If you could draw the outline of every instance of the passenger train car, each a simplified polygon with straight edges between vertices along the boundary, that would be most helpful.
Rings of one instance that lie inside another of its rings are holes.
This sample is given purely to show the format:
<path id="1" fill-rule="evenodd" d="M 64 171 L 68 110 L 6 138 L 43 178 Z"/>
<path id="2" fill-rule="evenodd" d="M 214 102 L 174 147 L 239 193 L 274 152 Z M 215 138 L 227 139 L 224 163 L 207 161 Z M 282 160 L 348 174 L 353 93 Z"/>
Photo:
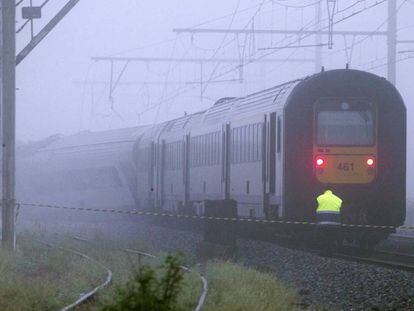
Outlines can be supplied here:
<path id="1" fill-rule="evenodd" d="M 182 213 L 202 214 L 204 200 L 233 199 L 237 202 L 238 217 L 307 221 L 314 221 L 316 198 L 326 184 L 330 184 L 344 202 L 342 217 L 345 223 L 396 226 L 402 225 L 405 219 L 406 157 L 406 109 L 402 99 L 395 87 L 383 78 L 366 72 L 344 69 L 323 72 L 242 97 L 221 99 L 207 110 L 153 126 L 96 133 L 84 132 L 71 137 L 64 137 L 38 150 L 36 154 L 21 161 L 25 169 L 21 170 L 22 193 L 29 200 L 76 205 L 134 207 L 142 209 L 159 209 Z"/>
<path id="2" fill-rule="evenodd" d="M 18 202 L 45 203 L 65 206 L 99 208 L 135 208 L 138 203 L 136 195 L 136 157 L 134 152 L 137 140 L 145 131 L 146 127 L 137 127 L 103 132 L 81 132 L 75 135 L 66 137 L 55 135 L 42 142 L 31 144 L 17 150 L 17 185 L 16 189 Z"/>

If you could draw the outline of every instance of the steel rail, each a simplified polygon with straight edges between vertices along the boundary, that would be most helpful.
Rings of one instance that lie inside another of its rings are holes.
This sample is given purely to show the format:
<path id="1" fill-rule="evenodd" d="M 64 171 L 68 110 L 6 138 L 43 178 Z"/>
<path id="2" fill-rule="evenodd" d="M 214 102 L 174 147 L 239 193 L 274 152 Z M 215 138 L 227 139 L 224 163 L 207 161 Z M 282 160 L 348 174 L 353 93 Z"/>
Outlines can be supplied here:
<path id="1" fill-rule="evenodd" d="M 196 274 L 200 279 L 202 283 L 203 287 L 203 290 L 198 300 L 197 306 L 195 307 L 194 311 L 200 311 L 205 302 L 206 297 L 208 292 L 208 282 L 206 278 L 198 272 L 187 267 L 182 265 L 179 265 L 181 269 L 187 272 Z M 126 248 L 128 249 L 118 249 L 127 253 L 134 254 L 141 256 L 143 256 L 155 259 L 159 259 L 160 258 L 152 254 L 133 249 L 132 249 Z M 73 239 L 84 242 L 88 243 L 92 243 L 90 241 L 84 238 L 82 238 L 78 236 L 72 236 Z"/>
<path id="2" fill-rule="evenodd" d="M 107 275 L 105 281 L 88 292 L 72 303 L 61 308 L 60 311 L 67 311 L 78 307 L 94 296 L 98 291 L 106 286 L 111 283 L 112 279 L 112 271 L 107 267 L 98 261 L 85 254 L 71 249 L 58 246 L 52 244 L 44 241 L 39 240 L 38 242 L 47 246 L 51 248 L 55 248 L 63 250 L 71 253 L 81 257 L 96 264 L 106 271 Z"/>
<path id="3" fill-rule="evenodd" d="M 328 257 L 358 262 L 375 265 L 397 270 L 402 270 L 412 272 L 414 272 L 414 254 L 381 250 L 377 250 L 372 253 L 363 253 L 360 248 L 353 246 L 342 246 L 341 248 Z M 301 251 L 319 256 L 322 250 L 306 244 L 292 240 L 292 236 L 272 234 L 273 240 L 265 240 L 266 241 L 284 248 Z M 264 240 L 263 239 L 253 239 L 251 240 Z"/>
<path id="4" fill-rule="evenodd" d="M 392 269 L 414 272 L 414 255 L 409 254 L 405 253 L 384 251 L 381 250 L 375 251 L 371 254 L 366 255 L 358 253 L 352 248 L 346 248 L 344 252 L 335 253 L 332 257 L 339 258 L 359 262 L 381 266 Z"/>

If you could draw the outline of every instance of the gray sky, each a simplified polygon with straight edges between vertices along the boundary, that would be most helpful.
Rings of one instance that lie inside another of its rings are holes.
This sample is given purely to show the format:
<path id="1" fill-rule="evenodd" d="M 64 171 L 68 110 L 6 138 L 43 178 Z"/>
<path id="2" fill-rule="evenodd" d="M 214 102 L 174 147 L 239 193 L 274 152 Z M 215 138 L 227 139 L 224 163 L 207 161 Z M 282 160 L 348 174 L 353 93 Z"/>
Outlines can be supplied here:
<path id="1" fill-rule="evenodd" d="M 240 96 L 315 72 L 313 63 L 300 64 L 292 63 L 251 64 L 244 68 L 244 83 L 211 83 L 206 86 L 200 102 L 200 86 L 188 83 L 200 80 L 200 66 L 195 64 L 181 64 L 131 63 L 120 82 L 160 82 L 160 84 L 131 84 L 119 86 L 114 95 L 114 109 L 112 110 L 108 95 L 108 85 L 100 84 L 92 87 L 73 82 L 92 81 L 107 82 L 109 78 L 109 64 L 90 61 L 91 56 L 124 56 L 197 57 L 211 58 L 216 57 L 238 58 L 240 53 L 245 54 L 245 59 L 261 57 L 268 52 L 258 51 L 260 47 L 285 46 L 298 37 L 275 36 L 235 37 L 231 35 L 176 35 L 171 29 L 178 27 L 190 27 L 206 22 L 201 28 L 252 28 L 252 16 L 255 29 L 275 28 L 306 29 L 315 29 L 315 8 L 311 6 L 303 9 L 294 7 L 314 3 L 316 0 L 226 0 L 193 1 L 187 0 L 151 1 L 125 0 L 82 0 L 75 8 L 33 52 L 18 67 L 17 123 L 18 138 L 25 141 L 39 139 L 55 133 L 69 134 L 82 130 L 97 130 L 157 122 L 207 108 L 215 99 L 226 96 Z M 365 69 L 386 77 L 386 67 L 368 68 L 383 64 L 386 53 L 386 41 L 382 38 L 355 37 L 353 49 L 344 52 L 345 41 L 348 47 L 352 45 L 352 38 L 334 37 L 334 50 L 323 48 L 326 69 L 343 68 L 348 60 L 352 68 Z M 386 30 L 386 2 L 337 24 L 334 29 Z M 413 119 L 412 103 L 414 99 L 414 91 L 412 87 L 412 75 L 414 71 L 414 59 L 398 63 L 398 87 L 407 105 L 409 120 Z M 399 39 L 414 39 L 412 18 L 414 11 L 414 1 L 397 0 L 401 5 L 398 18 Z M 203 81 L 230 80 L 239 78 L 234 64 L 213 64 L 203 66 Z M 364 9 L 380 0 L 339 0 L 337 20 Z M 313 48 L 276 50 L 270 57 L 277 58 L 313 57 Z M 409 170 L 409 185 L 413 185 L 414 179 L 410 177 L 414 172 L 413 135 L 414 123 L 409 121 L 408 136 L 409 142 L 408 164 Z M 67 0 L 50 0 L 43 13 L 44 19 L 35 24 L 38 30 Z M 18 50 L 29 41 L 29 32 L 26 28 L 18 36 Z M 325 2 L 322 7 L 323 15 L 322 26 L 327 26 Z M 314 44 L 314 38 L 307 38 L 296 44 Z M 399 45 L 399 50 L 414 49 L 414 45 Z M 414 197 L 414 191 L 409 187 L 409 193 Z M 33 0 L 35 5 L 44 1 Z M 347 9 L 353 3 L 359 4 Z M 328 41 L 324 36 L 323 43 Z"/>

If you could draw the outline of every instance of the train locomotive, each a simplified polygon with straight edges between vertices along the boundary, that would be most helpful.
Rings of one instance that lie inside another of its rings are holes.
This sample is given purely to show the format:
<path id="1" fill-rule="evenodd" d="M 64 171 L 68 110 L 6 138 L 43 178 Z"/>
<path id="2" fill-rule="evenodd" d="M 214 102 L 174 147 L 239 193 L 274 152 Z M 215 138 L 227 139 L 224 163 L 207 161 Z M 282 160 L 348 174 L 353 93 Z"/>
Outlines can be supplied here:
<path id="1" fill-rule="evenodd" d="M 319 73 L 242 97 L 223 97 L 207 110 L 155 125 L 100 132 L 86 132 L 67 137 L 59 137 L 19 160 L 18 169 L 19 195 L 23 200 L 75 206 L 133 208 L 202 215 L 204 200 L 236 200 L 238 217 L 314 222 L 316 198 L 326 184 L 330 184 L 344 202 L 342 214 L 343 223 L 366 225 L 401 226 L 405 219 L 406 183 L 406 107 L 396 88 L 385 79 L 370 73 L 348 69 L 338 69 Z M 374 239 L 384 238 L 393 230 L 389 230 Z"/>

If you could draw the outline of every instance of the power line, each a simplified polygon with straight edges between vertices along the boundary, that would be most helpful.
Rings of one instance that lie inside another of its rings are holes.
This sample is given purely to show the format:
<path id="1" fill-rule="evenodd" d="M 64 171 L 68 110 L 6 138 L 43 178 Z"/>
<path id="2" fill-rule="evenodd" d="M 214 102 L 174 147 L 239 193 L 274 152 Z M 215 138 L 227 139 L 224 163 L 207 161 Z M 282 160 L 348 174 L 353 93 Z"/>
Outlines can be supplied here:
<path id="1" fill-rule="evenodd" d="M 287 8 L 302 9 L 309 7 L 314 6 L 322 1 L 323 0 L 319 0 L 308 4 L 302 5 L 288 5 L 283 3 L 279 1 L 271 1 L 274 3 L 279 6 Z"/>
<path id="2" fill-rule="evenodd" d="M 156 62 L 179 63 L 239 63 L 240 61 L 239 59 L 231 58 L 182 58 L 158 57 L 148 57 L 92 57 L 91 60 L 96 61 L 106 61 L 113 62 L 117 61 L 122 62 L 143 62 L 147 63 Z M 257 61 L 259 62 L 266 63 L 279 62 L 283 62 L 283 58 L 277 58 L 273 59 L 263 59 Z M 314 59 L 305 58 L 300 58 L 292 60 L 295 62 L 310 62 Z M 290 46 L 285 47 L 279 47 L 282 48 L 289 48 Z"/>
<path id="3" fill-rule="evenodd" d="M 195 25 L 189 28 L 195 28 L 201 26 L 203 26 L 210 23 L 227 18 L 228 17 L 232 17 L 234 13 L 233 11 L 232 13 L 228 14 L 218 17 L 211 19 Z M 248 7 L 247 8 L 238 10 L 238 13 L 242 13 L 248 11 L 262 6 L 262 3 L 261 3 Z M 273 0 L 266 0 L 267 2 L 271 2 Z"/>
<path id="4" fill-rule="evenodd" d="M 229 73 L 239 69 L 240 67 L 244 67 L 254 62 L 264 58 L 278 51 L 277 49 L 276 51 L 272 51 L 263 55 L 258 58 L 250 60 L 236 67 L 226 71 L 216 76 L 214 76 L 215 79 L 220 78 L 225 75 Z M 358 11 L 357 13 L 353 13 L 346 17 L 334 22 L 334 24 L 337 24 L 347 19 L 363 12 L 367 10 L 384 2 L 386 1 L 380 1 L 382 2 L 378 2 L 375 4 L 370 6 L 363 10 Z M 287 46 L 292 45 L 312 35 L 312 32 L 310 35 L 309 33 L 301 36 L 289 44 L 287 44 Z M 327 27 L 323 27 L 321 30 L 325 29 Z M 295 53 L 294 51 L 291 55 Z"/>
<path id="5" fill-rule="evenodd" d="M 362 38 L 353 44 L 351 48 L 352 48 L 356 45 L 360 44 L 372 36 L 368 35 L 367 35 L 363 38 Z M 380 29 L 389 21 L 389 17 L 387 17 L 379 26 L 374 29 L 374 32 L 376 32 Z M 398 13 L 401 8 L 407 1 L 408 0 L 404 0 L 399 6 L 397 9 L 395 14 L 399 14 Z M 389 0 L 382 0 L 376 4 L 368 8 L 368 9 L 388 1 Z M 334 54 L 345 51 L 345 49 L 341 49 L 339 50 L 337 50 L 330 53 L 333 54 Z M 356 14 L 352 14 L 350 17 L 354 16 Z M 388 34 L 388 32 L 383 32 L 386 34 Z M 360 14 L 363 11 L 359 11 Z M 342 21 L 346 19 L 343 19 L 339 21 Z"/>
<path id="6" fill-rule="evenodd" d="M 165 102 L 172 100 L 190 91 L 195 89 L 196 87 L 192 86 L 194 87 L 190 87 L 183 89 L 178 90 L 176 93 L 152 106 L 141 112 L 140 116 L 141 115 L 160 106 Z M 253 60 L 251 60 L 247 63 L 244 63 L 238 66 L 220 74 L 213 77 L 215 79 L 217 79 L 229 73 L 239 69 L 240 67 L 244 67 L 255 61 L 257 61 L 257 59 Z M 315 21 L 315 18 L 312 22 L 311 20 L 304 28 L 305 30 L 305 27 L 311 27 L 315 25 L 314 21 Z M 266 56 L 275 53 L 275 51 L 273 51 L 265 55 Z M 281 42 L 285 40 L 286 40 L 286 38 L 279 41 Z M 287 60 L 286 58 L 285 61 Z M 210 81 L 212 80 L 211 78 Z"/>
<path id="7" fill-rule="evenodd" d="M 218 79 L 222 77 L 227 74 L 244 67 L 250 64 L 276 52 L 275 50 L 264 55 L 258 59 L 252 59 L 247 62 L 240 65 L 234 68 L 232 67 L 231 69 L 214 76 L 210 78 L 210 82 L 213 79 Z M 166 101 L 168 101 L 176 98 L 190 91 L 195 89 L 195 87 L 189 87 L 187 88 L 178 90 L 175 94 L 156 104 L 143 111 L 141 114 L 143 114 L 147 112 L 156 108 L 161 105 Z M 315 24 L 315 18 L 302 28 L 305 29 L 309 27 L 313 27 Z M 304 38 L 300 38 L 291 43 L 292 44 L 293 44 L 299 41 Z M 282 42 L 286 40 L 288 38 L 285 38 L 278 42 Z M 286 57 L 285 61 L 289 59 L 287 58 Z M 258 12 L 257 10 L 256 15 Z M 306 37 L 309 36 L 308 34 Z"/>
<path id="8" fill-rule="evenodd" d="M 276 52 L 276 50 L 258 57 L 250 60 L 229 70 L 224 69 L 224 71 L 218 74 L 213 73 L 210 77 L 216 79 L 221 77 L 226 74 L 234 71 L 239 69 L 240 67 L 244 67 L 248 65 L 266 57 Z M 154 108 L 160 105 L 166 101 L 173 99 L 191 90 L 195 90 L 195 87 L 185 88 L 181 89 L 177 92 L 171 96 L 165 98 L 157 104 L 149 108 L 145 111 L 141 112 L 141 114 Z M 370 5 L 370 6 L 344 17 L 339 20 L 335 21 L 335 24 L 341 22 L 357 15 L 383 3 L 384 1 L 378 2 L 378 1 L 374 4 Z M 309 34 L 301 34 L 299 38 L 288 44 L 292 45 L 299 41 L 304 39 L 310 36 Z M 338 12 L 345 12 L 347 9 L 355 7 L 355 6 L 363 1 L 357 1 L 357 2 Z M 368 37 L 372 34 L 366 34 Z M 281 41 L 288 40 L 286 38 Z M 297 51 L 295 51 L 291 54 L 293 54 Z M 208 81 L 204 82 L 208 84 Z M 384 32 L 382 35 L 386 34 Z M 231 40 L 232 43 L 234 40 Z M 323 30 L 324 28 L 320 29 Z"/>
<path id="9" fill-rule="evenodd" d="M 388 59 L 385 57 L 374 61 L 368 62 L 358 66 L 358 68 L 363 68 L 363 69 L 368 71 L 369 70 L 375 69 L 387 66 L 390 63 L 388 62 L 384 62 L 377 65 L 373 65 L 369 67 L 365 67 L 365 66 L 373 63 L 374 62 L 386 59 Z M 396 59 L 394 63 L 394 64 L 402 62 L 410 59 L 414 59 L 414 50 L 413 50 L 411 55 L 402 56 L 402 57 Z"/>
<path id="10" fill-rule="evenodd" d="M 320 33 L 325 35 L 330 33 L 329 31 L 321 30 L 295 30 L 291 29 L 286 30 L 280 29 L 253 29 L 255 30 L 247 29 L 229 29 L 219 28 L 215 29 L 199 28 L 195 29 L 187 28 L 175 28 L 172 32 L 181 33 L 192 33 L 190 34 L 199 33 L 203 33 L 220 34 L 224 33 L 241 34 L 291 34 L 298 35 L 296 34 L 314 35 Z M 347 35 L 372 36 L 384 36 L 388 33 L 384 32 L 362 31 L 332 31 L 336 35 Z M 326 27 L 322 28 L 325 29 Z"/>
<path id="11" fill-rule="evenodd" d="M 284 49 L 299 48 L 317 47 L 321 47 L 329 45 L 327 44 L 309 44 L 307 45 L 298 45 L 284 46 L 274 47 L 260 48 L 257 50 L 280 50 Z"/>

